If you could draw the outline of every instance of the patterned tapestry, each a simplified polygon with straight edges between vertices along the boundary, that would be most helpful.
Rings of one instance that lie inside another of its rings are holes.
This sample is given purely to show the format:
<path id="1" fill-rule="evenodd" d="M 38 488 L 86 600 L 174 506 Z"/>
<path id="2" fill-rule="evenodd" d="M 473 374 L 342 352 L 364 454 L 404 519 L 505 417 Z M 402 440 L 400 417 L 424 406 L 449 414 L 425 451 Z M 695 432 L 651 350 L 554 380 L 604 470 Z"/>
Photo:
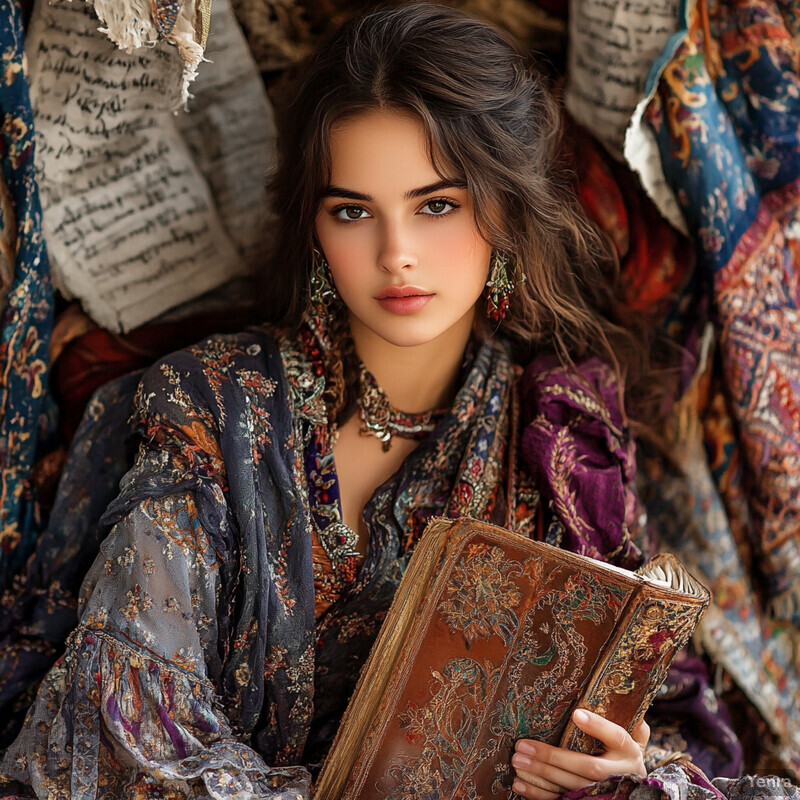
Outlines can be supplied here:
<path id="1" fill-rule="evenodd" d="M 800 158 L 800 81 L 796 69 L 799 2 L 780 5 L 762 0 L 734 0 L 718 5 L 701 1 L 696 8 L 688 36 L 662 75 L 659 92 L 648 110 L 648 118 L 659 139 L 666 174 L 701 248 L 701 261 L 710 282 L 724 374 L 746 465 L 753 522 L 774 613 L 780 618 L 800 623 L 800 586 L 795 582 L 800 566 L 800 370 L 797 261 L 800 254 Z"/>
<path id="2" fill-rule="evenodd" d="M 707 619 L 705 641 L 760 710 L 782 744 L 784 762 L 800 764 L 800 730 L 797 687 L 800 610 L 800 353 L 797 265 L 800 261 L 800 79 L 797 74 L 800 3 L 765 0 L 700 0 L 689 14 L 689 31 L 665 67 L 645 118 L 657 137 L 665 174 L 698 245 L 699 280 L 706 285 L 714 328 L 716 364 L 698 372 L 698 383 L 676 416 L 682 450 L 676 455 L 687 493 L 681 501 L 662 490 L 660 500 L 669 507 L 694 509 L 681 533 L 660 514 L 659 526 L 712 576 L 718 619 Z M 649 475 L 665 486 L 666 477 Z"/>
<path id="3" fill-rule="evenodd" d="M 49 275 L 49 265 L 41 228 L 41 210 L 34 174 L 34 130 L 28 90 L 23 63 L 24 30 L 19 0 L 0 0 L 0 52 L 2 56 L 0 88 L 0 157 L 2 161 L 2 212 L 0 216 L 0 233 L 14 273 L 3 310 L 0 346 L 0 531 L 0 587 L 4 586 L 32 548 L 40 525 L 35 497 L 30 485 L 29 476 L 43 428 L 51 427 L 52 407 L 47 394 L 49 359 L 48 351 L 53 318 L 53 298 Z"/>

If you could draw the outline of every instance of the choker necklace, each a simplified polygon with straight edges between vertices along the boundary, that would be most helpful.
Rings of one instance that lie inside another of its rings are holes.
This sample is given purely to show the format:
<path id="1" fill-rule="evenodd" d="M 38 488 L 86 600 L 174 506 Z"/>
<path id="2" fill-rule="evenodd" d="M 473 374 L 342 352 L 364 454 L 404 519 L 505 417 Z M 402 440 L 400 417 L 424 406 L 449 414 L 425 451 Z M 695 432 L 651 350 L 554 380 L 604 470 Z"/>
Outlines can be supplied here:
<path id="1" fill-rule="evenodd" d="M 420 439 L 432 432 L 448 409 L 435 409 L 420 413 L 412 414 L 403 412 L 392 406 L 387 396 L 377 383 L 374 377 L 362 363 L 359 374 L 359 390 L 357 402 L 360 412 L 362 423 L 360 431 L 362 435 L 373 435 L 382 442 L 384 453 L 390 449 L 393 434 L 402 438 Z"/>

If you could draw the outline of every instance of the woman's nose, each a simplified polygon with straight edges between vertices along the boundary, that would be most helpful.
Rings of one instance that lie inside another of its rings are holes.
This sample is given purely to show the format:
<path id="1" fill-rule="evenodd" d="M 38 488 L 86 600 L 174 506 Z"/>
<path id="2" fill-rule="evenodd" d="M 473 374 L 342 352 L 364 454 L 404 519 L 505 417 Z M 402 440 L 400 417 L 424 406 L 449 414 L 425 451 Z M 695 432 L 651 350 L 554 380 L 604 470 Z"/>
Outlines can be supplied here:
<path id="1" fill-rule="evenodd" d="M 382 226 L 380 247 L 378 257 L 378 264 L 381 269 L 392 273 L 415 267 L 418 262 L 417 248 L 414 244 L 414 239 L 407 227 L 401 224 L 387 222 Z"/>

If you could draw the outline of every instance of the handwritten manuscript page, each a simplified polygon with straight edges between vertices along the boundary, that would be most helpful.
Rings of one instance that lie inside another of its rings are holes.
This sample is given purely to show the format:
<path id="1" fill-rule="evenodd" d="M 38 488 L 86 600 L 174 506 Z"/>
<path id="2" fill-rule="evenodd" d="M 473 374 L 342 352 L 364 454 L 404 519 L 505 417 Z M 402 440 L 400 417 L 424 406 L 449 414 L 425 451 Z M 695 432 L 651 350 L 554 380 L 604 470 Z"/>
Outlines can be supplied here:
<path id="1" fill-rule="evenodd" d="M 624 160 L 640 176 L 643 186 L 661 212 L 676 228 L 686 231 L 685 222 L 674 195 L 664 179 L 659 151 L 652 132 L 643 119 L 643 113 L 657 84 L 660 73 L 680 39 L 681 31 L 685 28 L 686 4 L 675 0 L 570 0 L 568 69 L 569 78 L 565 94 L 566 105 L 571 114 L 600 140 L 612 155 Z"/>
<path id="2" fill-rule="evenodd" d="M 263 173 L 273 162 L 275 131 L 271 109 L 254 62 L 226 0 L 214 2 L 207 58 L 195 85 L 189 113 L 170 114 L 181 93 L 181 61 L 177 50 L 166 42 L 131 54 L 119 50 L 97 29 L 100 25 L 88 3 L 59 0 L 52 4 L 36 2 L 25 47 L 29 59 L 31 92 L 37 128 L 38 174 L 44 210 L 44 223 L 56 284 L 67 296 L 79 298 L 90 317 L 105 327 L 122 333 L 245 272 L 263 257 L 267 217 Z"/>
<path id="3" fill-rule="evenodd" d="M 569 80 L 566 92 L 566 104 L 573 116 L 590 130 L 613 152 L 621 156 L 625 133 L 634 110 L 644 94 L 646 78 L 653 62 L 662 51 L 669 38 L 678 28 L 679 0 L 571 0 L 570 7 L 568 67 Z"/>

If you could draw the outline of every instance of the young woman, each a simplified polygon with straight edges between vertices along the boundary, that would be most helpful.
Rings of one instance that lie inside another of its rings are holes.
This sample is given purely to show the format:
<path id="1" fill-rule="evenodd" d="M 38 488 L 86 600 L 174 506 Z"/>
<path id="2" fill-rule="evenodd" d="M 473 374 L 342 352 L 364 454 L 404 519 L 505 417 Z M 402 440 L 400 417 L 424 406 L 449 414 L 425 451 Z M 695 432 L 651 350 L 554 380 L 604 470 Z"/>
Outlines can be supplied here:
<path id="1" fill-rule="evenodd" d="M 507 37 L 490 26 L 443 6 L 417 4 L 377 10 L 346 23 L 312 58 L 282 133 L 282 158 L 272 186 L 281 225 L 265 298 L 271 324 L 234 336 L 218 336 L 169 357 L 149 370 L 136 394 L 139 454 L 106 518 L 115 524 L 84 584 L 82 618 L 61 659 L 44 681 L 21 734 L 6 754 L 2 773 L 39 798 L 308 797 L 310 777 L 324 756 L 415 543 L 431 515 L 472 515 L 629 567 L 638 563 L 636 501 L 629 484 L 634 464 L 611 368 L 627 339 L 602 314 L 611 301 L 601 245 L 558 178 L 554 162 L 558 113 Z M 614 774 L 643 775 L 647 725 L 632 734 L 599 717 L 584 714 L 575 723 L 605 743 L 605 754 L 593 758 L 526 740 L 516 745 L 513 790 L 522 797 L 546 800 Z M 569 469 L 559 473 L 549 456 L 555 452 Z M 520 383 L 520 366 L 534 360 Z"/>

